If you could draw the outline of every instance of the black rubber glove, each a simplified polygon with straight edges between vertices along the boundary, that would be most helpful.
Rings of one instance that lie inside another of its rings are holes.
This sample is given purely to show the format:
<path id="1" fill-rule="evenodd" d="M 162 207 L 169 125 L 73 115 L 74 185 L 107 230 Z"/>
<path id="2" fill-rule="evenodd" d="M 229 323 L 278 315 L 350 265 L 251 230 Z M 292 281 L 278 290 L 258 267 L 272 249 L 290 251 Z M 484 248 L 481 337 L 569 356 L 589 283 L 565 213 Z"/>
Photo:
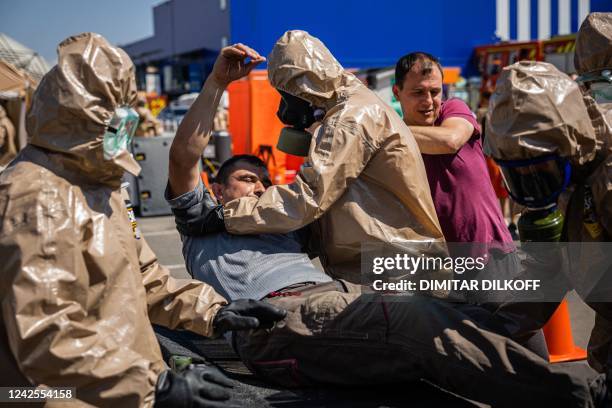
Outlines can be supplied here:
<path id="1" fill-rule="evenodd" d="M 228 331 L 235 330 L 246 330 L 260 328 L 271 328 L 275 322 L 284 318 L 287 312 L 266 302 L 248 299 L 239 299 L 219 309 L 213 321 L 213 327 L 216 335 L 220 335 Z"/>
<path id="2" fill-rule="evenodd" d="M 229 407 L 230 391 L 233 387 L 231 381 L 219 370 L 215 367 L 202 364 L 191 365 L 186 369 L 179 373 L 169 370 L 162 372 L 158 378 L 156 389 L 155 403 L 155 407 L 164 407 L 189 408 L 193 407 L 204 408 L 202 407 L 210 408 Z"/>

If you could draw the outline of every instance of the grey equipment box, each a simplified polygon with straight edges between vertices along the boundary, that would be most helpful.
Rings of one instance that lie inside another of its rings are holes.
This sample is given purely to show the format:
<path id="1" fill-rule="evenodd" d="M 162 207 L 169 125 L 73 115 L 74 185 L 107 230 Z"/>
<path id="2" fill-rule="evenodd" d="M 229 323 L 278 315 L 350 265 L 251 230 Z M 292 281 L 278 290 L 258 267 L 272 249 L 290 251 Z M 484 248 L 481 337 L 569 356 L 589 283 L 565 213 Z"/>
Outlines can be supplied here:
<path id="1" fill-rule="evenodd" d="M 158 216 L 171 214 L 171 210 L 164 197 L 164 193 L 168 178 L 169 154 L 171 144 L 174 136 L 160 136 L 144 138 L 138 137 L 133 139 L 133 155 L 143 169 L 137 179 L 137 188 L 138 200 L 133 200 L 139 204 L 139 211 L 141 216 Z"/>

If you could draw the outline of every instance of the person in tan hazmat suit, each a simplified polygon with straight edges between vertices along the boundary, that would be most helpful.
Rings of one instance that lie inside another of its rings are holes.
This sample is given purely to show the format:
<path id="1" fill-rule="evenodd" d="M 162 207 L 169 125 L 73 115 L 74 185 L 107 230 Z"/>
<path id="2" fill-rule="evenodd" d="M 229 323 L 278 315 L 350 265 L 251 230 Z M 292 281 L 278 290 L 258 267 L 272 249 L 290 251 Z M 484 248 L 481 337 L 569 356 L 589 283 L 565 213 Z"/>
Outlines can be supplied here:
<path id="1" fill-rule="evenodd" d="M 263 302 L 244 300 L 229 304 L 209 286 L 198 281 L 173 279 L 159 263 L 143 237 L 132 226 L 120 186 L 124 170 L 138 174 L 139 167 L 126 149 L 137 121 L 137 114 L 131 109 L 136 101 L 134 66 L 123 50 L 112 46 L 99 34 L 85 33 L 64 40 L 58 47 L 58 64 L 44 76 L 34 95 L 27 123 L 30 142 L 0 176 L 0 365 L 3 370 L 0 385 L 8 387 L 25 386 L 75 387 L 77 406 L 109 406 L 122 407 L 157 406 L 190 407 L 221 406 L 228 400 L 230 384 L 220 371 L 204 365 L 192 366 L 180 373 L 169 371 L 165 365 L 151 323 L 195 332 L 204 336 L 217 336 L 229 330 L 254 328 L 282 318 L 285 312 Z"/>
<path id="2" fill-rule="evenodd" d="M 274 185 L 260 197 L 247 197 L 228 203 L 224 208 L 225 224 L 228 232 L 238 234 L 289 232 L 312 223 L 313 241 L 321 243 L 319 256 L 326 272 L 334 277 L 359 282 L 362 243 L 383 244 L 409 244 L 408 252 L 419 244 L 444 241 L 427 182 L 425 170 L 417 144 L 401 118 L 353 75 L 344 70 L 325 46 L 317 39 L 302 31 L 288 31 L 275 45 L 268 62 L 269 79 L 273 87 L 287 95 L 302 99 L 326 113 L 316 131 L 313 144 L 307 137 L 306 147 L 310 144 L 307 160 L 292 185 Z"/>
<path id="3" fill-rule="evenodd" d="M 592 13 L 584 21 L 577 35 L 575 58 L 575 66 L 580 76 L 577 83 L 551 65 L 544 63 L 520 62 L 504 69 L 491 100 L 488 117 L 486 151 L 500 164 L 511 194 L 529 207 L 537 207 L 539 211 L 554 211 L 557 205 L 565 219 L 561 240 L 569 242 L 569 275 L 567 281 L 597 313 L 588 348 L 588 361 L 593 368 L 607 374 L 608 389 L 612 378 L 612 265 L 610 261 L 612 230 L 612 108 L 612 13 Z M 499 317 L 508 316 L 513 335 L 542 327 L 558 307 L 558 302 L 512 304 L 504 305 L 499 311 Z M 551 271 L 544 265 L 540 276 L 550 273 L 549 281 L 566 279 L 558 269 Z"/>
<path id="4" fill-rule="evenodd" d="M 152 137 L 161 135 L 163 131 L 163 127 L 160 121 L 155 117 L 147 106 L 147 101 L 145 95 L 138 95 L 136 111 L 139 116 L 139 123 L 134 136 L 143 137 Z"/>
<path id="5" fill-rule="evenodd" d="M 542 406 L 546 404 L 577 407 L 593 407 L 587 379 L 563 367 L 552 365 L 510 339 L 494 332 L 492 313 L 482 307 L 417 296 L 398 299 L 381 293 L 364 293 L 359 285 L 340 279 L 330 283 L 293 285 L 269 294 L 264 300 L 288 311 L 287 317 L 272 328 L 238 333 L 234 338 L 236 348 L 247 366 L 264 379 L 286 386 L 294 387 L 325 383 L 340 386 L 403 383 L 425 378 L 460 395 L 500 406 Z M 302 31 L 289 31 L 277 42 L 269 60 L 270 78 L 297 92 L 298 83 L 307 88 L 303 96 L 328 94 L 330 99 L 311 97 L 332 119 L 326 139 L 315 141 L 323 146 L 311 146 L 311 157 L 316 159 L 316 168 L 307 168 L 294 185 L 272 186 L 258 198 L 270 207 L 257 215 L 263 218 L 248 224 L 257 229 L 268 214 L 283 226 L 292 228 L 306 222 L 299 217 L 321 216 L 317 201 L 329 206 L 334 198 L 350 209 L 337 208 L 335 216 L 345 219 L 350 232 L 359 231 L 358 222 L 347 220 L 354 212 L 372 233 L 385 233 L 376 229 L 377 219 L 367 220 L 368 215 L 359 207 L 360 197 L 374 211 L 376 199 L 370 188 L 391 200 L 395 208 L 402 208 L 400 201 L 380 186 L 367 186 L 374 181 L 354 179 L 363 166 L 361 160 L 370 160 L 374 153 L 358 157 L 353 153 L 375 148 L 369 137 L 380 136 L 379 146 L 393 145 L 399 150 L 379 151 L 381 163 L 374 164 L 377 178 L 385 174 L 385 166 L 404 176 L 398 183 L 401 198 L 414 206 L 401 210 L 408 219 L 402 221 L 404 238 L 415 230 L 434 235 L 423 239 L 438 240 L 436 220 L 419 152 L 403 122 L 339 65 L 319 40 Z M 192 200 L 199 188 L 198 161 L 210 138 L 214 113 L 221 95 L 230 82 L 244 76 L 264 58 L 242 43 L 223 49 L 203 89 L 182 122 L 172 146 L 169 179 L 169 198 Z M 213 234 L 223 230 L 223 213 L 203 196 L 187 208 L 181 208 L 179 230 L 186 235 Z M 321 193 L 337 187 L 346 192 L 347 184 L 356 188 L 350 200 Z M 352 262 L 360 256 L 354 242 L 348 249 Z M 226 203 L 233 211 L 242 208 L 240 199 Z M 257 209 L 257 197 L 252 193 L 245 202 Z M 412 168 L 421 177 L 413 179 L 401 171 Z M 421 214 L 426 221 L 424 228 L 410 214 Z M 276 69 L 295 82 L 282 82 Z M 345 152 L 337 159 L 329 149 Z M 379 209 L 375 216 L 386 217 L 384 210 Z M 363 144 L 348 147 L 344 143 Z M 283 224 L 284 216 L 291 219 Z M 266 230 L 276 227 L 265 225 Z"/>
<path id="6" fill-rule="evenodd" d="M 3 106 L 0 105 L 0 170 L 10 162 L 17 154 L 17 150 L 15 145 L 16 139 L 16 135 L 15 128 L 11 121 L 8 117 L 6 111 Z"/>

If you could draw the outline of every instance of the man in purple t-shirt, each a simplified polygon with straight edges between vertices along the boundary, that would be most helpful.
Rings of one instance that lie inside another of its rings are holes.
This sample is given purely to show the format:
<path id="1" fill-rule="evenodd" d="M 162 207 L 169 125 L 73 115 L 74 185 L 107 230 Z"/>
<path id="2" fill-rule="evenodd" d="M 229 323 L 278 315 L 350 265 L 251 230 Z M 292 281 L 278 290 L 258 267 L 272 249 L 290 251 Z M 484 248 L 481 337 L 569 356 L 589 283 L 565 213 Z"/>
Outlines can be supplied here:
<path id="1" fill-rule="evenodd" d="M 426 53 L 419 52 L 406 55 L 397 62 L 395 73 L 394 94 L 401 104 L 405 122 L 410 128 L 421 150 L 435 207 L 447 242 L 462 242 L 485 243 L 506 252 L 515 251 L 512 239 L 503 219 L 495 194 L 489 179 L 480 136 L 481 129 L 475 117 L 464 102 L 458 99 L 442 100 L 442 69 L 436 58 Z"/>
<path id="2" fill-rule="evenodd" d="M 463 101 L 456 99 L 442 101 L 442 67 L 434 56 L 420 51 L 403 56 L 396 64 L 394 94 L 401 104 L 404 121 L 410 128 L 421 151 L 435 208 L 451 254 L 457 256 L 486 257 L 487 267 L 483 272 L 463 275 L 464 278 L 511 280 L 521 273 L 521 265 L 512 238 L 505 222 L 488 174 L 480 136 L 481 129 L 474 115 Z M 516 340 L 541 356 L 547 356 L 547 351 L 541 329 Z M 503 291 L 483 292 L 468 292 L 464 293 L 467 301 L 474 303 L 500 302 L 508 299 Z M 452 246 L 455 242 L 464 243 L 462 247 Z"/>
<path id="3" fill-rule="evenodd" d="M 474 115 L 463 101 L 456 99 L 442 101 L 442 68 L 434 56 L 420 51 L 403 56 L 396 64 L 394 94 L 401 104 L 405 122 L 410 128 L 421 151 L 435 208 L 446 240 L 450 243 L 472 243 L 470 248 L 450 246 L 451 253 L 457 255 L 484 256 L 494 278 L 511 278 L 519 272 L 520 265 L 512 239 L 506 225 L 488 175 L 480 134 L 481 130 Z"/>

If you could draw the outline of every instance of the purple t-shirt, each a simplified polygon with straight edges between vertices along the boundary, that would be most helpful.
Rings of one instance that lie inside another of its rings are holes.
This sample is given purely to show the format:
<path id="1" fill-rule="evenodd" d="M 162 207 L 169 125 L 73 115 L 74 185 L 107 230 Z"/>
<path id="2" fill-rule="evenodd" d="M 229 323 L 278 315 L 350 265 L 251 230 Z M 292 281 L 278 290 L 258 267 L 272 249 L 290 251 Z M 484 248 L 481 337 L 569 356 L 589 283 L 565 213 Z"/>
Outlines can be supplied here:
<path id="1" fill-rule="evenodd" d="M 509 253 L 515 249 L 512 239 L 504 219 L 490 180 L 483 152 L 480 135 L 481 129 L 469 107 L 461 99 L 451 99 L 441 103 L 440 114 L 434 125 L 439 126 L 446 119 L 453 117 L 463 118 L 474 126 L 474 132 L 468 142 L 464 144 L 457 153 L 436 155 L 422 154 L 435 207 L 445 237 L 448 242 L 467 242 L 487 244 L 486 248 L 497 248 Z"/>

